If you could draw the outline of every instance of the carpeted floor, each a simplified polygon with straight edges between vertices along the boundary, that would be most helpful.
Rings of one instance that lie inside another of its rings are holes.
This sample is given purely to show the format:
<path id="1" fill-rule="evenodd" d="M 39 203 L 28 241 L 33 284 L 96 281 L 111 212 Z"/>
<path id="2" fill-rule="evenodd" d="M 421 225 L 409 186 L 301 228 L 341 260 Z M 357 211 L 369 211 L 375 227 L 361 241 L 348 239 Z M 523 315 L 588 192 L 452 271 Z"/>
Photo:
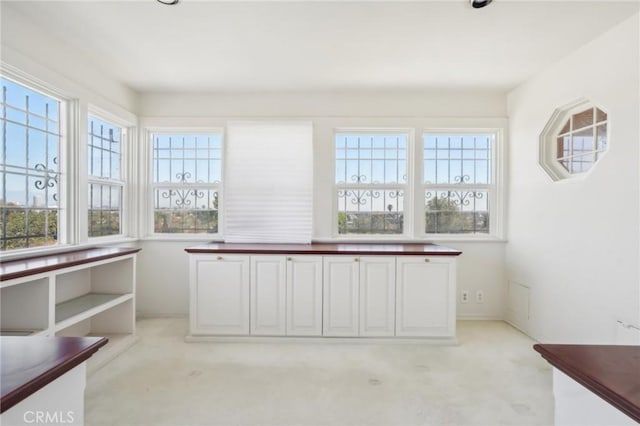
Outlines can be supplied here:
<path id="1" fill-rule="evenodd" d="M 143 319 L 137 323 L 140 342 L 89 377 L 86 395 L 85 420 L 88 425 L 316 425 L 548 425 L 553 424 L 553 402 L 550 366 L 532 349 L 533 340 L 501 321 L 463 321 L 458 323 L 459 346 L 439 346 L 408 344 L 290 343 L 186 343 L 182 340 L 187 331 L 187 319 Z"/>

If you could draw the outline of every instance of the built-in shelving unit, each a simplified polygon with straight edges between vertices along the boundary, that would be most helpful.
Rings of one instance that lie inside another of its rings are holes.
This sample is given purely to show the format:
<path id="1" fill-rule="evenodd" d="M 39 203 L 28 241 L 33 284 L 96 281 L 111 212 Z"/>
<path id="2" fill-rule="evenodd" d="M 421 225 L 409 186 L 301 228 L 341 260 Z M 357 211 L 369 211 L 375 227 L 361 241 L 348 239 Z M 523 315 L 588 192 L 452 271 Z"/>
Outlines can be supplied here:
<path id="1" fill-rule="evenodd" d="M 1 307 L 0 312 L 0 334 L 9 336 L 45 334 L 49 327 L 49 281 L 47 276 L 26 281 L 20 279 L 1 283 L 0 298 Z"/>
<path id="2" fill-rule="evenodd" d="M 133 294 L 124 294 L 122 295 L 116 294 L 89 293 L 73 299 L 57 304 L 55 308 L 56 329 L 63 329 L 67 323 L 74 323 L 82 319 L 85 319 L 121 303 L 132 298 Z"/>
<path id="3" fill-rule="evenodd" d="M 87 364 L 89 373 L 96 370 L 136 341 L 135 330 L 135 280 L 136 248 L 108 248 L 102 247 L 0 263 L 0 298 L 1 302 L 0 335 L 15 336 L 43 335 L 48 336 L 101 336 L 109 338 L 108 345 Z"/>

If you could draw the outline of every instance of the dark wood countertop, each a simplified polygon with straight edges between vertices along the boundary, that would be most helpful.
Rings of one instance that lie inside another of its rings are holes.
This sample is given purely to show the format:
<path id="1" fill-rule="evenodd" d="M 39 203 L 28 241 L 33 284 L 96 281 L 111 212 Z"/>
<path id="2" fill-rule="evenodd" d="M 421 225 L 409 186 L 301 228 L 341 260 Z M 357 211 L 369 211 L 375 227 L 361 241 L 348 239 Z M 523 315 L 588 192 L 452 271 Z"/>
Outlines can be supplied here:
<path id="1" fill-rule="evenodd" d="M 534 348 L 551 364 L 614 406 L 637 422 L 640 422 L 640 346 L 594 345 L 535 344 Z"/>
<path id="2" fill-rule="evenodd" d="M 440 256 L 459 256 L 462 252 L 454 249 L 433 244 L 397 244 L 387 243 L 383 244 L 345 243 L 286 244 L 270 244 L 220 243 L 210 243 L 184 249 L 189 253 L 224 253 L 267 254 L 304 254 L 327 255 L 417 255 Z"/>
<path id="3" fill-rule="evenodd" d="M 0 385 L 1 389 L 0 412 L 5 411 L 31 395 L 89 358 L 101 347 L 107 343 L 108 339 L 101 337 L 52 337 L 36 336 L 20 337 L 4 336 L 0 337 L 1 377 Z"/>
<path id="4" fill-rule="evenodd" d="M 4 262 L 0 262 L 0 281 L 23 277 L 36 274 L 78 265 L 139 252 L 142 249 L 136 248 L 98 247 L 56 254 L 38 256 L 8 261 Z"/>

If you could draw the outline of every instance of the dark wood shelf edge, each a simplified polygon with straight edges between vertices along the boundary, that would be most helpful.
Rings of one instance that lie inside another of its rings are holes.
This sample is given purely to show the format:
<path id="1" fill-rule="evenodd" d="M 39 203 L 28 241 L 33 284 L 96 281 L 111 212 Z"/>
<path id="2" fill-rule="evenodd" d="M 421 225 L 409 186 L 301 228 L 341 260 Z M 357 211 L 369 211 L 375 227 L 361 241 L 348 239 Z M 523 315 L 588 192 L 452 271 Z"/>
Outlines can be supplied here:
<path id="1" fill-rule="evenodd" d="M 2 396 L 0 403 L 0 413 L 4 412 L 33 394 L 88 359 L 102 347 L 108 343 L 108 338 L 102 337 L 92 345 L 65 360 L 53 368 L 35 378 L 16 389 Z"/>
<path id="2" fill-rule="evenodd" d="M 99 254 L 95 256 L 66 261 L 50 265 L 45 265 L 38 267 L 26 268 L 20 271 L 0 274 L 0 281 L 4 281 L 52 271 L 65 268 L 94 262 L 111 258 L 124 256 L 139 252 L 142 248 L 118 248 L 118 251 L 112 251 L 117 248 L 108 247 L 98 248 L 90 248 L 66 252 L 58 254 L 28 257 L 24 259 L 16 259 L 5 262 L 0 262 L 0 268 L 4 264 L 13 264 L 41 258 L 68 257 L 78 253 L 94 251 L 108 251 L 103 254 Z"/>
<path id="3" fill-rule="evenodd" d="M 239 248 L 234 248 L 229 245 L 219 248 L 210 248 L 205 246 L 191 247 L 184 249 L 187 253 L 194 254 L 220 253 L 239 254 L 281 254 L 304 255 L 390 255 L 394 256 L 403 255 L 416 256 L 420 255 L 425 256 L 458 256 L 462 254 L 462 251 L 445 248 L 441 246 L 430 244 L 390 244 L 387 246 L 402 246 L 406 248 L 414 246 L 423 250 L 393 250 L 389 249 L 376 250 L 374 244 L 364 244 L 368 249 L 345 249 L 351 244 L 345 243 L 338 243 L 336 244 L 317 244 L 315 248 L 313 243 L 309 247 L 301 248 L 293 248 L 284 246 L 278 249 L 277 244 L 269 244 L 267 248 L 261 248 L 261 244 L 256 244 L 250 248 L 245 247 Z M 425 251 L 424 247 L 431 246 L 438 247 L 442 247 L 442 250 Z M 378 244 L 382 248 L 386 244 Z M 360 244 L 352 244 L 357 247 Z"/>
<path id="4" fill-rule="evenodd" d="M 534 344 L 533 348 L 546 360 L 553 366 L 561 371 L 588 389 L 640 424 L 640 408 L 594 378 L 574 367 L 570 364 L 549 351 L 541 344 Z"/>

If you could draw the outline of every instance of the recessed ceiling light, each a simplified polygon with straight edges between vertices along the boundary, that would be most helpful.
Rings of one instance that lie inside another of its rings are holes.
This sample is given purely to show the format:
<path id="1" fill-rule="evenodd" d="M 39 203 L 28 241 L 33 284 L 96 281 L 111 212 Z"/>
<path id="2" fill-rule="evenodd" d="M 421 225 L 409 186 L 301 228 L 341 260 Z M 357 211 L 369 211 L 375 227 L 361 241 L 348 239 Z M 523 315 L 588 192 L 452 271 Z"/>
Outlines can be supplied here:
<path id="1" fill-rule="evenodd" d="M 482 8 L 490 4 L 493 0 L 469 0 L 472 7 L 477 9 Z"/>
<path id="2" fill-rule="evenodd" d="M 167 5 L 174 5 L 178 4 L 180 0 L 157 0 L 159 3 Z"/>

